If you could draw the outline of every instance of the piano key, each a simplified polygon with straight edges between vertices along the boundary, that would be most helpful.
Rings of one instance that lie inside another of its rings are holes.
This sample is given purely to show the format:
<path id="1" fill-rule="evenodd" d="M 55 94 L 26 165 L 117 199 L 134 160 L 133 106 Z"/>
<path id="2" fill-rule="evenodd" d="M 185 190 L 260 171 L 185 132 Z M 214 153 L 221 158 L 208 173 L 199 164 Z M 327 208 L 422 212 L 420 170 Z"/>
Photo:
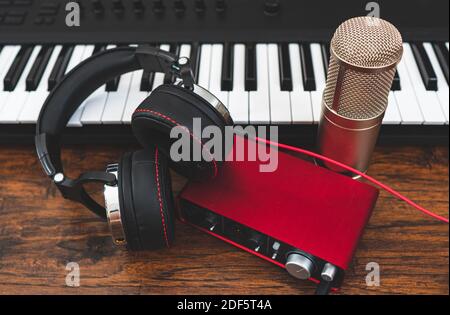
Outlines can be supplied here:
<path id="1" fill-rule="evenodd" d="M 302 70 L 303 85 L 306 91 L 315 91 L 316 89 L 315 75 L 312 61 L 311 52 L 311 48 L 309 44 L 301 44 L 300 47 L 300 54 Z"/>
<path id="2" fill-rule="evenodd" d="M 5 46 L 0 54 L 0 112 L 5 105 L 7 100 L 11 92 L 4 91 L 3 86 L 4 78 L 7 72 L 11 66 L 15 59 L 15 57 L 19 51 L 21 47 L 19 46 Z"/>
<path id="3" fill-rule="evenodd" d="M 409 44 L 404 44 L 404 58 L 406 62 L 406 66 L 414 89 L 415 94 L 424 117 L 424 124 L 445 124 L 446 120 L 435 91 L 430 91 L 426 89 L 421 79 L 421 75 L 418 67 L 418 63 L 414 62 L 414 56 L 412 48 Z"/>
<path id="4" fill-rule="evenodd" d="M 221 64 L 222 66 L 223 52 L 223 44 L 212 44 L 211 60 L 210 81 L 209 87 L 209 91 L 214 95 L 228 108 L 228 92 L 221 90 L 222 69 Z"/>
<path id="5" fill-rule="evenodd" d="M 200 65 L 201 53 L 201 49 L 199 44 L 198 43 L 194 43 L 191 48 L 191 56 L 190 58 L 191 66 L 193 73 L 195 81 L 198 84 L 199 69 Z"/>
<path id="6" fill-rule="evenodd" d="M 172 74 L 165 74 L 164 79 L 164 84 L 173 84 L 175 80 L 175 76 Z M 171 44 L 170 47 L 169 51 L 173 54 L 177 56 L 179 56 L 179 52 L 180 46 L 177 44 Z"/>
<path id="7" fill-rule="evenodd" d="M 153 72 L 143 71 L 141 80 L 140 89 L 141 92 L 149 92 L 152 90 L 154 78 L 155 73 Z M 155 45 L 150 45 L 153 46 Z"/>
<path id="8" fill-rule="evenodd" d="M 4 90 L 10 92 L 14 91 L 18 83 L 19 79 L 20 79 L 32 53 L 35 47 L 31 46 L 23 46 L 18 53 L 15 58 L 4 79 Z"/>
<path id="9" fill-rule="evenodd" d="M 5 105 L 0 112 L 0 122 L 9 124 L 14 123 L 18 123 L 18 119 L 22 109 L 27 100 L 30 93 L 26 91 L 26 79 L 42 47 L 43 46 L 34 46 L 29 57 L 25 63 L 22 70 L 20 71 L 21 75 L 18 79 L 17 83 L 13 92 L 10 93 L 6 101 Z"/>
<path id="10" fill-rule="evenodd" d="M 85 50 L 87 46 L 83 45 L 78 45 L 74 47 L 74 50 L 70 59 L 68 63 L 65 71 L 65 75 L 66 75 L 71 71 L 80 63 L 81 63 Z"/>
<path id="11" fill-rule="evenodd" d="M 104 51 L 107 49 L 107 46 L 102 44 L 97 44 L 97 46 L 96 44 L 92 55 L 95 55 Z"/>
<path id="12" fill-rule="evenodd" d="M 287 43 L 278 44 L 279 71 L 280 75 L 281 90 L 284 91 L 292 91 L 293 87 L 292 86 L 292 78 L 290 62 L 289 48 Z"/>
<path id="13" fill-rule="evenodd" d="M 255 91 L 250 91 L 249 112 L 249 119 L 251 124 L 270 124 L 270 111 L 269 88 L 269 80 L 268 57 L 268 49 L 267 44 L 256 44 L 256 64 L 257 68 L 256 75 L 257 82 Z M 248 45 L 247 47 L 247 57 L 248 55 Z M 246 81 L 248 78 L 246 75 Z"/>
<path id="14" fill-rule="evenodd" d="M 48 87 L 48 79 L 56 63 L 61 52 L 63 47 L 59 45 L 53 48 L 52 54 L 48 62 L 39 84 L 37 88 L 34 92 L 31 92 L 19 116 L 19 123 L 36 123 L 43 105 L 49 94 Z"/>
<path id="15" fill-rule="evenodd" d="M 288 91 L 282 91 L 280 82 L 279 63 L 279 52 L 277 44 L 269 44 L 268 47 L 269 75 L 270 78 L 272 78 L 269 82 L 270 107 L 271 119 L 271 124 L 288 124 L 292 123 L 290 96 Z"/>
<path id="16" fill-rule="evenodd" d="M 152 90 L 154 90 L 161 85 L 164 84 L 164 80 L 165 74 L 163 73 L 155 73 L 153 83 Z M 158 47 L 162 50 L 167 51 L 171 50 L 170 49 L 170 45 L 166 44 L 162 44 Z"/>
<path id="17" fill-rule="evenodd" d="M 442 72 L 448 85 L 449 82 L 449 52 L 448 47 L 446 47 L 444 43 L 440 42 L 438 43 L 433 43 L 433 48 L 438 61 Z"/>
<path id="18" fill-rule="evenodd" d="M 143 70 L 140 70 L 133 72 L 130 87 L 129 93 L 126 101 L 124 113 L 122 119 L 122 123 L 127 124 L 131 123 L 132 116 L 137 107 L 149 96 L 149 92 L 145 91 L 141 91 L 140 88 L 141 78 L 143 74 Z"/>
<path id="19" fill-rule="evenodd" d="M 433 91 L 437 91 L 437 78 L 435 73 L 432 67 L 428 57 L 425 52 L 422 43 L 415 42 L 410 44 L 410 48 L 416 62 L 418 69 L 426 90 Z"/>
<path id="20" fill-rule="evenodd" d="M 327 79 L 329 63 L 330 59 L 330 44 L 328 43 L 324 44 L 321 44 L 322 55 L 323 61 L 323 66 L 325 70 L 325 73 Z"/>
<path id="21" fill-rule="evenodd" d="M 108 93 L 108 95 L 104 111 L 101 120 L 103 124 L 121 124 L 124 111 L 130 88 L 131 81 L 133 73 L 128 73 L 121 76 L 120 82 L 117 91 Z M 162 84 L 162 78 L 161 81 Z"/>
<path id="22" fill-rule="evenodd" d="M 37 88 L 41 80 L 45 70 L 48 66 L 48 62 L 53 52 L 54 46 L 44 46 L 41 50 L 26 80 L 26 87 L 27 91 L 35 91 Z"/>
<path id="23" fill-rule="evenodd" d="M 233 48 L 233 56 L 231 57 L 233 60 L 233 85 L 232 89 L 229 93 L 229 111 L 231 116 L 233 120 L 236 124 L 244 124 L 244 125 L 249 123 L 249 93 L 245 89 L 245 61 L 246 49 L 245 44 L 235 44 Z"/>
<path id="24" fill-rule="evenodd" d="M 438 97 L 441 107 L 444 113 L 447 125 L 449 122 L 449 87 L 442 69 L 439 63 L 436 51 L 431 43 L 424 43 L 424 47 L 432 65 L 436 72 L 438 80 L 438 90 L 436 93 Z"/>
<path id="25" fill-rule="evenodd" d="M 313 115 L 313 119 L 315 123 L 319 123 L 322 109 L 322 103 L 323 93 L 326 84 L 325 73 L 322 60 L 320 48 L 320 44 L 315 43 L 310 45 L 311 51 L 311 55 L 313 71 L 315 82 L 316 89 L 313 91 L 311 91 L 312 103 Z"/>
<path id="26" fill-rule="evenodd" d="M 401 90 L 400 75 L 399 77 L 398 71 L 396 71 L 394 77 L 393 83 L 391 87 L 391 91 L 396 91 Z"/>
<path id="27" fill-rule="evenodd" d="M 104 84 L 100 87 L 88 97 L 82 106 L 84 107 L 80 120 L 81 125 L 100 124 L 102 116 L 106 103 L 108 96 L 108 92 L 106 92 L 106 87 Z"/>
<path id="28" fill-rule="evenodd" d="M 50 75 L 48 81 L 48 90 L 50 91 L 54 89 L 56 85 L 60 82 L 66 73 L 67 67 L 72 57 L 75 47 L 73 46 L 63 46 L 63 48 L 60 53 L 51 74 Z"/>
<path id="29" fill-rule="evenodd" d="M 389 93 L 388 100 L 388 105 L 383 120 L 383 124 L 392 125 L 397 125 L 401 124 L 402 120 L 401 117 L 396 100 L 393 90 Z"/>
<path id="30" fill-rule="evenodd" d="M 311 97 L 311 93 L 304 90 L 302 76 L 302 71 L 300 57 L 300 48 L 298 44 L 289 44 L 292 78 L 293 89 L 290 94 L 291 100 L 291 105 L 292 117 L 293 123 L 298 124 L 311 124 L 313 120 Z"/>
<path id="31" fill-rule="evenodd" d="M 91 103 L 91 97 L 96 97 L 95 92 L 93 92 L 77 109 L 69 121 L 68 126 L 71 127 L 82 127 L 81 118 L 85 107 L 90 101 Z M 80 63 L 87 59 L 93 55 L 95 49 L 95 45 L 90 45 L 86 46 L 80 59 L 78 63 L 73 66 L 75 67 Z M 70 63 L 68 67 L 72 66 Z"/>
<path id="32" fill-rule="evenodd" d="M 118 88 L 120 81 L 121 77 L 119 76 L 111 80 L 106 83 L 106 91 L 109 92 L 116 92 Z M 110 44 L 109 49 L 112 49 L 118 47 L 115 45 L 111 45 Z M 119 47 L 122 47 L 124 45 L 119 45 Z"/>
<path id="33" fill-rule="evenodd" d="M 255 44 L 251 43 L 246 45 L 246 54 L 245 65 L 246 69 L 245 74 L 246 75 L 245 88 L 246 91 L 256 91 L 257 89 L 257 73 L 258 69 L 257 65 L 257 61 Z"/>
<path id="34" fill-rule="evenodd" d="M 414 88 L 411 82 L 406 65 L 405 56 L 404 56 L 398 65 L 397 70 L 402 81 L 401 90 L 392 92 L 394 93 L 397 104 L 402 120 L 402 124 L 413 125 L 419 125 L 423 124 L 424 120 L 420 107 L 414 93 Z"/>
<path id="35" fill-rule="evenodd" d="M 234 55 L 233 48 L 234 50 L 234 45 L 230 43 L 225 43 L 224 45 L 223 52 L 222 67 L 221 86 L 221 90 L 224 91 L 231 91 L 233 88 L 233 71 L 234 67 L 233 62 Z"/>
<path id="36" fill-rule="evenodd" d="M 212 49 L 212 45 L 208 44 L 203 44 L 201 47 L 201 54 L 199 71 L 198 80 L 198 84 L 202 87 L 206 89 L 209 89 L 210 78 L 211 64 Z"/>

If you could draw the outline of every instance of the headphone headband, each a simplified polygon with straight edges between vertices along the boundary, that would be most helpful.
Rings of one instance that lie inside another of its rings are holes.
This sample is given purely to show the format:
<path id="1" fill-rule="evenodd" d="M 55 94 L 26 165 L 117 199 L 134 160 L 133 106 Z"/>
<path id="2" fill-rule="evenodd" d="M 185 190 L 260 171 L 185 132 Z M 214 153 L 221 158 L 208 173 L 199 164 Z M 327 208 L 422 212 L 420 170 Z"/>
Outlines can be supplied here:
<path id="1" fill-rule="evenodd" d="M 141 69 L 150 72 L 161 72 L 174 75 L 182 79 L 184 87 L 192 90 L 194 86 L 194 81 L 188 58 L 178 60 L 177 56 L 148 45 L 143 45 L 136 48 L 130 47 L 123 47 L 104 51 L 89 58 L 73 69 L 56 87 L 50 94 L 45 103 L 38 119 L 36 130 L 35 144 L 38 157 L 47 175 L 52 178 L 64 197 L 80 202 L 105 219 L 105 210 L 84 192 L 82 185 L 87 182 L 98 182 L 113 186 L 116 181 L 115 177 L 109 173 L 93 172 L 83 174 L 76 180 L 65 178 L 61 158 L 60 137 L 71 117 L 83 101 L 106 82 L 118 76 Z"/>

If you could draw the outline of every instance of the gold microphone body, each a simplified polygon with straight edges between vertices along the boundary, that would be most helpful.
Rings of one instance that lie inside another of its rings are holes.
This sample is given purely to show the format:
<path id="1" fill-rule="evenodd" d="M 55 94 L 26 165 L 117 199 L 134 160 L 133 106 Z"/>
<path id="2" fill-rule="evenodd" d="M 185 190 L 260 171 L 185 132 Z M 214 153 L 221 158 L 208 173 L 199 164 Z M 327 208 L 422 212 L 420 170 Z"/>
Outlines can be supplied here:
<path id="1" fill-rule="evenodd" d="M 321 154 L 350 166 L 362 172 L 366 172 L 369 166 L 371 156 L 375 147 L 384 115 L 388 104 L 388 98 L 397 66 L 401 59 L 403 51 L 401 35 L 397 29 L 390 23 L 381 19 L 372 17 L 357 17 L 346 21 L 339 26 L 334 35 L 330 47 L 330 60 L 326 87 L 324 92 L 322 106 L 322 114 L 319 126 L 318 139 L 318 149 Z M 346 172 L 338 167 L 325 163 L 326 167 L 338 172 Z"/>

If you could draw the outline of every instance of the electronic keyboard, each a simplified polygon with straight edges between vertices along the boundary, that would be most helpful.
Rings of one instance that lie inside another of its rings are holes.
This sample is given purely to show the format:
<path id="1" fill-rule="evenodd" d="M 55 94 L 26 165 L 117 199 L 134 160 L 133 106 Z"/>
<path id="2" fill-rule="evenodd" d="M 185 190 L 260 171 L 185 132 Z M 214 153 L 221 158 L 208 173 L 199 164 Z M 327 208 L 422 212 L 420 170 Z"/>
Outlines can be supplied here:
<path id="1" fill-rule="evenodd" d="M 280 140 L 313 144 L 320 115 L 322 96 L 326 81 L 329 56 L 329 42 L 336 27 L 343 21 L 352 16 L 367 14 L 365 1 L 350 0 L 343 3 L 321 1 L 237 0 L 165 0 L 144 1 L 98 0 L 77 1 L 81 9 L 80 26 L 67 26 L 66 1 L 48 0 L 0 0 L 0 143 L 32 142 L 36 122 L 45 99 L 62 78 L 82 61 L 103 50 L 126 45 L 150 44 L 191 59 L 197 83 L 211 91 L 227 106 L 235 123 L 241 125 L 278 125 Z M 380 142 L 399 144 L 448 144 L 449 100 L 449 85 L 448 0 L 428 1 L 379 1 L 382 17 L 396 24 L 404 36 L 404 56 L 397 70 L 380 136 Z M 70 120 L 64 141 L 78 143 L 126 143 L 133 140 L 130 124 L 133 111 L 158 85 L 176 82 L 172 76 L 161 74 L 147 73 L 141 70 L 118 77 L 97 90 L 82 104 Z M 404 6 L 409 6 L 408 15 L 403 12 Z"/>

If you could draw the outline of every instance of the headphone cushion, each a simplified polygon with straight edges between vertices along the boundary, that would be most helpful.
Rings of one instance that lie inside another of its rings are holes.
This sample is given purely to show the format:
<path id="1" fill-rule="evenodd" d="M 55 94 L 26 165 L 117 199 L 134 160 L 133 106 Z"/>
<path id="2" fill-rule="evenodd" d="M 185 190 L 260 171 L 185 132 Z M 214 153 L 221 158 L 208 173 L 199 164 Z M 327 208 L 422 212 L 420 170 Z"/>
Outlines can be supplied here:
<path id="1" fill-rule="evenodd" d="M 171 145 L 177 140 L 170 137 L 170 134 L 173 127 L 180 126 L 186 127 L 189 131 L 192 143 L 200 141 L 203 147 L 205 141 L 199 137 L 194 135 L 194 118 L 200 119 L 202 129 L 208 126 L 217 126 L 224 136 L 226 125 L 219 113 L 205 100 L 193 92 L 181 87 L 174 85 L 162 85 L 153 91 L 149 97 L 140 105 L 133 115 L 132 122 L 133 132 L 138 140 L 145 148 L 156 144 L 165 155 L 169 157 Z M 171 166 L 179 173 L 191 179 L 198 179 L 217 176 L 216 175 L 227 151 L 223 146 L 221 159 L 215 159 L 196 161 L 192 157 L 194 150 L 191 150 L 191 159 L 188 161 L 181 161 L 173 162 L 171 159 Z M 225 146 L 225 140 L 221 142 Z"/>
<path id="2" fill-rule="evenodd" d="M 171 191 L 171 183 L 167 160 L 163 157 L 155 146 L 146 150 L 126 154 L 122 160 L 121 172 L 125 172 L 119 177 L 122 192 L 123 208 L 121 204 L 121 213 L 123 220 L 124 230 L 127 241 L 128 248 L 132 250 L 151 250 L 169 247 L 172 243 L 174 238 L 174 203 Z"/>

